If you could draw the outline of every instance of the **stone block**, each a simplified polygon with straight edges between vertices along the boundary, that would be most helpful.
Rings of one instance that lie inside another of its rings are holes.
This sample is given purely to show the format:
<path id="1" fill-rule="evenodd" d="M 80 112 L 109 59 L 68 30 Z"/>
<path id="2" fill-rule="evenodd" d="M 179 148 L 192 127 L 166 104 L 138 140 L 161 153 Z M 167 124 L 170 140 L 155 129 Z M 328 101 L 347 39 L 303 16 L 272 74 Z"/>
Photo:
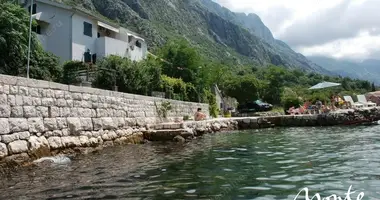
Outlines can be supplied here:
<path id="1" fill-rule="evenodd" d="M 0 118 L 0 135 L 9 134 L 10 132 L 9 123 L 9 119 L 7 118 Z"/>
<path id="2" fill-rule="evenodd" d="M 19 95 L 15 95 L 15 106 L 23 106 L 23 97 Z"/>
<path id="3" fill-rule="evenodd" d="M 8 105 L 12 106 L 16 106 L 16 96 L 14 95 L 7 95 L 7 99 Z"/>
<path id="4" fill-rule="evenodd" d="M 63 147 L 63 146 L 62 142 L 61 137 L 50 137 L 46 140 L 48 140 L 49 145 L 51 149 L 59 149 Z"/>
<path id="5" fill-rule="evenodd" d="M 11 107 L 8 105 L 0 105 L 0 117 L 4 117 L 5 118 L 10 117 L 11 113 Z"/>
<path id="6" fill-rule="evenodd" d="M 60 112 L 60 117 L 70 117 L 71 115 L 71 108 L 65 107 L 61 108 L 59 108 Z"/>
<path id="7" fill-rule="evenodd" d="M 30 97 L 32 98 L 33 106 L 41 106 L 42 105 L 42 101 L 41 98 L 37 97 Z"/>
<path id="8" fill-rule="evenodd" d="M 71 134 L 79 134 L 83 129 L 83 127 L 82 127 L 80 118 L 74 117 L 68 117 L 67 120 L 68 127 Z"/>
<path id="9" fill-rule="evenodd" d="M 45 132 L 45 128 L 44 123 L 42 118 L 30 118 L 28 119 L 29 131 L 31 133 L 41 133 Z"/>
<path id="10" fill-rule="evenodd" d="M 82 107 L 82 101 L 80 100 L 74 100 L 73 103 L 73 107 Z"/>
<path id="11" fill-rule="evenodd" d="M 63 137 L 61 138 L 62 144 L 65 147 L 77 147 L 81 145 L 81 143 L 79 139 L 79 137 L 67 136 L 68 137 Z"/>
<path id="12" fill-rule="evenodd" d="M 48 107 L 41 106 L 37 106 L 36 108 L 37 112 L 37 117 L 42 117 L 46 118 L 44 117 L 49 117 L 49 111 Z"/>
<path id="13" fill-rule="evenodd" d="M 92 109 L 88 108 L 82 108 L 81 111 L 81 117 L 84 117 L 89 118 L 87 117 L 91 118 L 92 116 Z"/>
<path id="14" fill-rule="evenodd" d="M 35 136 L 31 136 L 28 141 L 29 146 L 29 150 L 34 151 L 36 151 L 42 148 L 45 148 L 50 149 L 49 143 L 47 139 L 43 136 L 39 137 Z"/>
<path id="15" fill-rule="evenodd" d="M 126 123 L 124 118 L 122 117 L 116 117 L 118 118 L 114 118 L 115 123 L 117 127 L 121 128 L 126 127 Z"/>
<path id="16" fill-rule="evenodd" d="M 103 128 L 102 123 L 102 119 L 100 118 L 92 118 L 93 128 L 95 131 L 101 130 Z"/>
<path id="17" fill-rule="evenodd" d="M 114 140 L 114 139 L 118 138 L 118 136 L 116 132 L 114 131 L 109 131 L 108 133 L 108 137 L 110 140 Z"/>
<path id="18" fill-rule="evenodd" d="M 58 129 L 57 124 L 57 120 L 54 118 L 44 118 L 44 122 L 45 130 L 48 131 L 53 131 Z"/>
<path id="19" fill-rule="evenodd" d="M 24 117 L 27 118 L 37 117 L 38 116 L 37 113 L 36 107 L 32 106 L 24 106 L 23 109 L 24 113 Z"/>
<path id="20" fill-rule="evenodd" d="M 39 97 L 39 93 L 37 88 L 29 88 L 29 96 L 35 97 Z"/>
<path id="21" fill-rule="evenodd" d="M 34 106 L 33 98 L 29 96 L 22 96 L 23 100 L 23 105 L 26 106 Z"/>
<path id="22" fill-rule="evenodd" d="M 91 94 L 84 93 L 82 96 L 82 99 L 85 101 L 90 101 L 91 99 Z"/>
<path id="23" fill-rule="evenodd" d="M 116 129 L 117 128 L 112 118 L 108 117 L 103 117 L 102 119 L 101 117 L 103 129 L 108 130 Z"/>
<path id="24" fill-rule="evenodd" d="M 93 126 L 92 119 L 90 118 L 80 118 L 82 129 L 82 130 L 87 131 L 91 131 L 93 130 Z"/>
<path id="25" fill-rule="evenodd" d="M 7 156 L 8 154 L 8 150 L 6 144 L 2 143 L 0 143 L 0 158 L 3 158 Z"/>
<path id="26" fill-rule="evenodd" d="M 60 116 L 60 109 L 58 107 L 54 107 L 55 106 L 51 107 L 48 107 L 48 111 L 50 119 L 51 118 L 55 118 Z"/>
<path id="27" fill-rule="evenodd" d="M 0 105 L 7 105 L 8 103 L 8 98 L 6 94 L 0 94 Z"/>
<path id="28" fill-rule="evenodd" d="M 48 131 L 43 135 L 46 137 L 57 137 L 55 136 L 62 137 L 63 136 L 63 132 L 60 130 L 56 130 L 52 131 Z"/>
<path id="29" fill-rule="evenodd" d="M 15 134 L 3 135 L 1 137 L 1 141 L 6 144 L 8 144 L 14 141 L 15 141 L 19 140 L 19 136 L 18 133 L 13 133 Z"/>
<path id="30" fill-rule="evenodd" d="M 29 95 L 29 91 L 28 87 L 22 86 L 19 87 L 19 92 L 18 93 L 23 96 L 28 96 Z"/>
<path id="31" fill-rule="evenodd" d="M 46 96 L 44 97 L 49 98 L 54 98 L 55 97 L 55 93 L 54 90 L 50 89 L 46 89 Z"/>
<path id="32" fill-rule="evenodd" d="M 89 138 L 86 136 L 81 136 L 79 137 L 80 145 L 81 146 L 89 146 L 90 144 Z"/>
<path id="33" fill-rule="evenodd" d="M 42 98 L 42 106 L 49 107 L 50 106 L 54 106 L 54 99 L 52 98 Z"/>
<path id="34" fill-rule="evenodd" d="M 98 102 L 98 95 L 93 95 L 95 94 L 91 95 L 90 99 L 94 104 L 94 102 Z"/>
<path id="35" fill-rule="evenodd" d="M 49 82 L 49 88 L 54 90 L 58 90 L 67 91 L 69 90 L 69 86 L 67 85 L 54 82 Z"/>
<path id="36" fill-rule="evenodd" d="M 19 86 L 14 85 L 10 85 L 9 89 L 9 93 L 12 95 L 14 95 L 18 94 Z"/>
<path id="37" fill-rule="evenodd" d="M 14 106 L 16 107 L 11 107 L 11 117 L 16 118 L 22 118 L 24 116 L 24 112 L 23 107 L 19 106 Z"/>
<path id="38" fill-rule="evenodd" d="M 2 86 L 4 87 L 2 89 L 4 90 L 2 91 L 4 94 L 8 94 L 9 96 L 9 85 L 6 84 Z"/>
<path id="39" fill-rule="evenodd" d="M 57 122 L 57 125 L 58 129 L 64 129 L 68 127 L 67 124 L 67 119 L 65 118 L 56 118 Z"/>
<path id="40" fill-rule="evenodd" d="M 30 133 L 27 131 L 23 131 L 25 132 L 21 132 L 17 133 L 19 137 L 20 140 L 28 140 L 30 137 Z"/>
<path id="41" fill-rule="evenodd" d="M 54 91 L 55 95 L 54 95 L 56 99 L 64 99 L 65 97 L 65 91 L 60 90 L 56 90 Z"/>
<path id="42" fill-rule="evenodd" d="M 28 151 L 28 142 L 23 140 L 17 140 L 19 141 L 10 142 L 12 143 L 8 144 L 8 149 L 10 154 L 16 154 L 26 152 Z"/>
<path id="43" fill-rule="evenodd" d="M 29 130 L 29 128 L 28 124 L 27 119 L 23 118 L 9 118 L 9 128 L 11 133 L 27 131 Z"/>
<path id="44" fill-rule="evenodd" d="M 82 99 L 82 94 L 80 93 L 72 93 L 72 99 L 75 100 L 81 101 Z"/>
<path id="45" fill-rule="evenodd" d="M 67 101 L 64 99 L 57 99 L 56 101 L 56 105 L 59 107 L 66 107 L 67 105 Z"/>

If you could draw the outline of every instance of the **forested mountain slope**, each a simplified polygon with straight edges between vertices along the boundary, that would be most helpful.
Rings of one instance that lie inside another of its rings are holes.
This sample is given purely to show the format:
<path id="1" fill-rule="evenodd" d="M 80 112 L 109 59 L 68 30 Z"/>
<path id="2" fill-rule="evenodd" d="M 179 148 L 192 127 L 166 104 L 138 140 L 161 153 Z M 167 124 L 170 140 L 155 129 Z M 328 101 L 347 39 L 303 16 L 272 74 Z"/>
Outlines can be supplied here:
<path id="1" fill-rule="evenodd" d="M 144 36 L 148 40 L 151 51 L 162 45 L 169 39 L 183 37 L 190 41 L 193 45 L 197 47 L 205 58 L 209 58 L 213 60 L 221 60 L 238 64 L 255 64 L 259 66 L 265 66 L 269 64 L 282 65 L 288 68 L 298 68 L 307 71 L 313 71 L 326 74 L 331 74 L 330 72 L 310 61 L 302 55 L 295 52 L 283 42 L 274 39 L 270 30 L 264 25 L 259 17 L 254 14 L 246 15 L 242 13 L 234 13 L 210 0 L 54 0 L 81 7 L 91 12 L 100 14 L 123 25 L 124 26 Z"/>

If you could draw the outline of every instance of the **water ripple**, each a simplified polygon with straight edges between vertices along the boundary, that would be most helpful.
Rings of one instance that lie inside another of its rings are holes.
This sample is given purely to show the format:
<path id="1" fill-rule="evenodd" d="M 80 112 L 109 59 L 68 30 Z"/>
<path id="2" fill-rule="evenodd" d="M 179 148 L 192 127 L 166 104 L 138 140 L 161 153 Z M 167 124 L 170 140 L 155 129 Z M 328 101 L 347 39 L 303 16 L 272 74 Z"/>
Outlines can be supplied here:
<path id="1" fill-rule="evenodd" d="M 362 191 L 367 199 L 376 199 L 380 194 L 380 127 L 333 127 L 331 128 L 297 128 L 258 130 L 227 134 L 207 135 L 185 145 L 158 143 L 106 148 L 99 154 L 93 154 L 79 157 L 63 167 L 27 168 L 0 178 L 0 199 L 156 199 L 160 200 L 173 199 L 265 199 L 269 200 L 286 199 L 293 199 L 302 188 L 307 187 L 313 194 L 317 192 L 325 197 L 334 194 L 343 196 L 351 185 L 356 194 Z"/>

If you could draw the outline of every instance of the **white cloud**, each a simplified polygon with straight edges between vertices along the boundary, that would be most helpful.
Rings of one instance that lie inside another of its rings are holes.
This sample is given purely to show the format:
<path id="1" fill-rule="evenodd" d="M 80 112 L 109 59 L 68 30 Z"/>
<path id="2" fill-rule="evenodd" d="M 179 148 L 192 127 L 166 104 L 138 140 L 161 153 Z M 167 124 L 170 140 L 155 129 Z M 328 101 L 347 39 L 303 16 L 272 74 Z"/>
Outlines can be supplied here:
<path id="1" fill-rule="evenodd" d="M 321 55 L 337 57 L 354 57 L 360 59 L 370 58 L 375 56 L 379 52 L 380 30 L 380 13 L 377 8 L 380 8 L 380 0 L 264 0 L 213 0 L 220 4 L 236 12 L 255 13 L 259 15 L 264 23 L 270 28 L 276 38 L 280 39 L 286 42 L 293 48 L 307 55 Z"/>
<path id="2" fill-rule="evenodd" d="M 377 57 L 380 49 L 380 35 L 374 36 L 370 35 L 368 31 L 360 33 L 358 37 L 347 39 L 339 39 L 329 43 L 307 47 L 302 47 L 298 49 L 302 53 L 307 56 L 312 55 L 327 55 L 336 58 L 362 59 L 374 57 Z"/>

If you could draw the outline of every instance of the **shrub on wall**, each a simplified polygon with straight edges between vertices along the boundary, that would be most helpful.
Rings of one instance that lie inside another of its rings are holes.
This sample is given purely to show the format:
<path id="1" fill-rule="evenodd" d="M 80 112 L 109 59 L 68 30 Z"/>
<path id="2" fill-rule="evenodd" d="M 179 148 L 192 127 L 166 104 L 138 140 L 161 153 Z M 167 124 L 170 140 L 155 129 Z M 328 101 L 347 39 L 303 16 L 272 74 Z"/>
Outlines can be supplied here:
<path id="1" fill-rule="evenodd" d="M 216 97 L 211 91 L 205 90 L 205 94 L 207 99 L 207 103 L 209 104 L 209 110 L 210 116 L 214 117 L 215 118 L 217 117 L 220 111 L 216 102 Z"/>
<path id="2" fill-rule="evenodd" d="M 97 71 L 94 82 L 92 86 L 104 89 L 112 90 L 114 85 L 118 86 L 118 91 L 129 93 L 139 94 L 144 95 L 148 95 L 154 90 L 159 87 L 161 71 L 159 66 L 155 65 L 151 58 L 138 62 L 133 62 L 127 58 L 124 58 L 117 56 L 112 55 L 103 59 L 98 62 Z"/>
<path id="3" fill-rule="evenodd" d="M 87 68 L 86 64 L 82 62 L 78 61 L 69 61 L 65 63 L 64 62 L 63 68 L 62 83 L 66 84 L 70 84 L 74 85 L 80 83 L 81 81 L 81 80 L 78 76 L 77 72 L 80 70 L 86 70 Z"/>
<path id="4" fill-rule="evenodd" d="M 293 89 L 288 88 L 284 88 L 284 89 L 281 96 L 281 103 L 284 109 L 285 110 L 286 110 L 293 106 L 297 108 L 298 107 L 303 104 L 302 100 L 297 93 L 292 90 Z"/>

